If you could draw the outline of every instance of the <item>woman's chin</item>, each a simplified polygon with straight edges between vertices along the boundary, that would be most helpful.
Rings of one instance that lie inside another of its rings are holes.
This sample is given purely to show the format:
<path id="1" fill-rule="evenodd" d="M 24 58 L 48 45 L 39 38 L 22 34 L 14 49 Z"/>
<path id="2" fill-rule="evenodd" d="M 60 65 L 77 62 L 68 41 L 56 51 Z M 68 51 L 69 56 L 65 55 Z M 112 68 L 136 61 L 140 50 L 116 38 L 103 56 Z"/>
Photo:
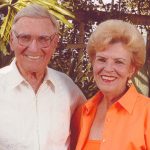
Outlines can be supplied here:
<path id="1" fill-rule="evenodd" d="M 114 85 L 110 86 L 112 85 L 105 86 L 107 85 L 103 86 L 101 85 L 99 86 L 98 86 L 101 92 L 105 92 L 103 93 L 110 92 L 114 92 L 118 90 L 118 88 L 114 88 L 116 87 Z M 115 91 L 115 89 L 116 89 L 116 90 Z"/>

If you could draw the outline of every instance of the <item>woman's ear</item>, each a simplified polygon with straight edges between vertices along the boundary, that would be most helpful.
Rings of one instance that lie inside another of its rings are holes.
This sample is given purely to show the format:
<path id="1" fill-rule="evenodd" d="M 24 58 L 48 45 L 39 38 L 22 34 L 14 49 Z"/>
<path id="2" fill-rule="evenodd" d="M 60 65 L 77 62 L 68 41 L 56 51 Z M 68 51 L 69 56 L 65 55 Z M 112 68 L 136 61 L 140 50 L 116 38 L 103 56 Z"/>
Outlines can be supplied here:
<path id="1" fill-rule="evenodd" d="M 137 71 L 136 72 L 136 67 L 132 65 L 130 69 L 129 79 L 130 78 L 131 79 Z"/>

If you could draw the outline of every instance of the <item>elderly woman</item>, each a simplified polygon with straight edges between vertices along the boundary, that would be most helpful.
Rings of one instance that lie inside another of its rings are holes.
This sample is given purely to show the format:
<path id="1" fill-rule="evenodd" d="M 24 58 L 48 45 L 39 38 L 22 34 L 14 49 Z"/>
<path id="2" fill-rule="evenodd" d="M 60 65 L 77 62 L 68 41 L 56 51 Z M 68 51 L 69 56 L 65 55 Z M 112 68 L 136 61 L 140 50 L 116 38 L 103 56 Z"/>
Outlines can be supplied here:
<path id="1" fill-rule="evenodd" d="M 90 38 L 87 46 L 87 50 L 91 61 L 92 62 L 94 78 L 98 87 L 101 90 L 94 96 L 79 108 L 76 113 L 73 122 L 73 132 L 74 136 L 72 139 L 72 146 L 76 145 L 76 135 L 78 140 L 76 147 L 76 150 L 150 150 L 150 100 L 146 97 L 137 92 L 133 84 L 131 84 L 130 80 L 137 71 L 141 68 L 144 63 L 145 59 L 145 46 L 144 41 L 141 35 L 137 29 L 132 25 L 126 22 L 119 20 L 109 20 L 100 24 Z"/>

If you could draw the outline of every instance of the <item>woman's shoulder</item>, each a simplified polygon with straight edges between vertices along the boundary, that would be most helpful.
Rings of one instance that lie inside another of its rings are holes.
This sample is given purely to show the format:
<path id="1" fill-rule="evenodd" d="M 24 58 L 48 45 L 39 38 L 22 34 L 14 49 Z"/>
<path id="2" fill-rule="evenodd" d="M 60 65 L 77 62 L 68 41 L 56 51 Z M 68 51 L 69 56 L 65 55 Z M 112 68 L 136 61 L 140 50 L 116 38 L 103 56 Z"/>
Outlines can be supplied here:
<path id="1" fill-rule="evenodd" d="M 138 115 L 143 114 L 147 113 L 145 114 L 149 113 L 150 116 L 150 98 L 144 95 L 139 93 L 135 104 L 135 110 L 137 110 L 140 114 Z"/>
<path id="2" fill-rule="evenodd" d="M 128 91 L 128 95 L 129 96 L 125 97 L 129 99 L 129 103 L 133 103 L 133 107 L 136 108 L 140 108 L 141 110 L 144 109 L 150 108 L 150 98 L 149 97 L 144 95 L 140 93 L 139 92 L 135 86 L 133 84 L 130 88 L 129 93 Z"/>
<path id="3" fill-rule="evenodd" d="M 150 105 L 150 97 L 144 95 L 140 93 L 138 95 L 138 101 L 142 103 L 144 104 L 142 105 Z"/>

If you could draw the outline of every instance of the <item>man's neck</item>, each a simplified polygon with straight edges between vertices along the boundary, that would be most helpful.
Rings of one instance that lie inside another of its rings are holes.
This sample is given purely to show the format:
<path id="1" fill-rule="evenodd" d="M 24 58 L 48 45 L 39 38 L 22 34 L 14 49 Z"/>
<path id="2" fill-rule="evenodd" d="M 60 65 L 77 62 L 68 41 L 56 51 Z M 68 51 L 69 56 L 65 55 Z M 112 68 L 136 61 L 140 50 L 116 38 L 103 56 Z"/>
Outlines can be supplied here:
<path id="1" fill-rule="evenodd" d="M 38 90 L 43 81 L 45 74 L 43 73 L 39 73 L 31 72 L 33 73 L 28 73 L 25 75 L 24 76 L 24 77 L 29 84 L 30 84 L 36 94 Z"/>
<path id="2" fill-rule="evenodd" d="M 21 70 L 18 68 L 21 74 L 26 81 L 30 84 L 36 94 L 38 90 L 44 79 L 46 71 L 44 72 L 45 71 L 37 72 L 26 72 L 22 70 Z"/>

